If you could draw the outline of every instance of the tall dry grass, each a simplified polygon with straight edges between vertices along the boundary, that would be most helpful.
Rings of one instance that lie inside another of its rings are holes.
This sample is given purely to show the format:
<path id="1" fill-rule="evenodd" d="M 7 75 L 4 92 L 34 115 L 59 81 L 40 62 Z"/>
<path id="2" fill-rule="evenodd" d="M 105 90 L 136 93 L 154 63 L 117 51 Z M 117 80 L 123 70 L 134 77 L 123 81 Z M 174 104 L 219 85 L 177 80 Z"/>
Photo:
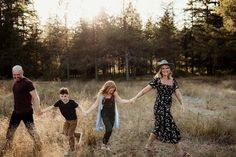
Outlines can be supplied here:
<path id="1" fill-rule="evenodd" d="M 187 110 L 185 113 L 181 113 L 179 103 L 174 99 L 172 108 L 172 112 L 177 124 L 181 130 L 183 148 L 189 152 L 195 157 L 234 157 L 236 153 L 236 137 L 235 133 L 236 129 L 235 122 L 236 118 L 235 89 L 233 87 L 235 79 L 224 80 L 207 78 L 193 78 L 187 79 L 177 79 L 180 85 L 184 98 Z M 175 155 L 174 149 L 172 145 L 154 141 L 154 148 L 158 153 L 149 153 L 145 151 L 144 146 L 147 139 L 153 127 L 153 106 L 155 99 L 155 92 L 151 92 L 141 98 L 134 104 L 119 104 L 120 122 L 120 129 L 115 129 L 111 137 L 110 142 L 112 151 L 108 152 L 100 150 L 101 140 L 102 142 L 103 131 L 95 132 L 95 123 L 97 110 L 95 110 L 85 119 L 78 109 L 77 112 L 79 119 L 77 130 L 84 132 L 84 137 L 81 145 L 77 147 L 77 157 L 144 157 L 148 156 L 163 157 L 171 157 Z M 70 88 L 70 98 L 77 100 L 82 105 L 87 108 L 94 103 L 96 94 L 104 82 L 74 80 L 69 82 L 48 82 L 34 81 L 41 99 L 42 108 L 52 105 L 58 98 L 58 90 L 63 86 Z M 58 110 L 56 111 L 51 111 L 39 117 L 35 116 L 35 123 L 43 144 L 42 156 L 46 157 L 62 157 L 68 148 L 68 140 L 61 133 L 64 120 Z M 0 140 L 0 149 L 5 141 L 5 135 L 13 105 L 11 89 L 11 81 L 1 81 L 0 112 L 1 117 Z M 32 152 L 33 144 L 23 124 L 22 123 L 16 132 L 13 145 L 13 149 L 7 152 L 6 157 L 28 157 L 33 156 Z M 123 98 L 131 98 L 149 82 L 147 81 L 119 81 L 117 83 L 119 95 Z"/>

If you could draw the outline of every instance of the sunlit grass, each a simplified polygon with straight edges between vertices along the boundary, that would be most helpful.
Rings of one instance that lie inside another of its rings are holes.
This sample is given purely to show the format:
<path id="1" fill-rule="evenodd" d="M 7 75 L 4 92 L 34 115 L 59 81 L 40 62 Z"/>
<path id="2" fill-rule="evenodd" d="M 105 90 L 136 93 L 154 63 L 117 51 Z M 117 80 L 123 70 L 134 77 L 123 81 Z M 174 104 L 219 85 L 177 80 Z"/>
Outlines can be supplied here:
<path id="1" fill-rule="evenodd" d="M 181 113 L 180 106 L 174 98 L 172 112 L 177 124 L 181 130 L 183 137 L 182 143 L 185 150 L 189 152 L 195 157 L 233 157 L 236 152 L 236 128 L 235 124 L 236 116 L 235 94 L 235 90 L 231 85 L 236 81 L 230 78 L 226 83 L 220 79 L 210 82 L 210 79 L 203 78 L 199 79 L 190 78 L 192 79 L 177 79 L 180 85 L 184 98 L 187 110 L 185 113 Z M 120 122 L 120 129 L 115 129 L 110 140 L 112 152 L 104 152 L 99 149 L 102 139 L 103 131 L 95 132 L 95 125 L 97 108 L 85 119 L 79 110 L 77 110 L 79 121 L 76 131 L 83 131 L 84 137 L 81 146 L 77 146 L 78 151 L 77 156 L 82 157 L 109 156 L 122 157 L 141 157 L 150 156 L 143 148 L 153 126 L 153 106 L 155 99 L 155 91 L 144 96 L 133 104 L 119 104 Z M 48 82 L 34 81 L 41 99 L 42 108 L 53 105 L 58 98 L 58 91 L 62 86 L 70 88 L 70 98 L 75 99 L 80 104 L 87 108 L 93 104 L 96 94 L 104 82 L 74 80 L 69 82 Z M 43 156 L 58 157 L 62 157 L 69 147 L 67 138 L 61 134 L 64 120 L 59 111 L 60 110 L 48 112 L 39 117 L 35 116 L 35 121 L 37 129 L 43 142 Z M 9 121 L 9 117 L 12 111 L 13 103 L 11 89 L 11 81 L 1 81 L 2 86 L 0 88 L 1 95 L 0 108 L 1 121 L 0 136 L 0 149 L 5 141 L 5 136 Z M 16 133 L 14 140 L 13 149 L 7 152 L 6 157 L 25 157 L 32 156 L 32 142 L 22 122 Z M 123 98 L 131 98 L 149 82 L 147 81 L 119 81 L 117 83 L 119 95 Z M 164 157 L 171 157 L 175 155 L 173 147 L 169 144 L 165 144 L 157 141 L 153 144 L 158 153 L 153 156 Z"/>

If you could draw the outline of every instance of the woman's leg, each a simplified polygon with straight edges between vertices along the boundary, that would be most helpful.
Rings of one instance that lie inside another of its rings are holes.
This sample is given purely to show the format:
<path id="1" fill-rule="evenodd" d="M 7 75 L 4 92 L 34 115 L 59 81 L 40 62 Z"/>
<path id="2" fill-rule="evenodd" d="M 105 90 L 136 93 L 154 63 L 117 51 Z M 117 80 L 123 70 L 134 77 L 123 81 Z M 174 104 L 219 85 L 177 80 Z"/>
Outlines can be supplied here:
<path id="1" fill-rule="evenodd" d="M 152 143 L 156 138 L 156 135 L 153 133 L 151 133 L 147 141 L 145 148 L 150 149 L 150 147 Z"/>
<path id="2" fill-rule="evenodd" d="M 178 155 L 178 157 L 184 157 L 184 152 L 182 148 L 180 143 L 179 142 L 176 144 L 174 144 L 175 149 Z"/>

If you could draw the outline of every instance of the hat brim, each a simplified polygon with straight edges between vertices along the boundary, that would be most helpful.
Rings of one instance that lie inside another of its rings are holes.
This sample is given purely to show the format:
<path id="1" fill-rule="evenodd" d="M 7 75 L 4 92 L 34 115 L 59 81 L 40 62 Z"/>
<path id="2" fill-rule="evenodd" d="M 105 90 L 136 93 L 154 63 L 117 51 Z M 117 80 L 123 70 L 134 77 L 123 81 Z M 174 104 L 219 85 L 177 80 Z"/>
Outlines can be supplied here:
<path id="1" fill-rule="evenodd" d="M 161 64 L 157 66 L 158 70 L 161 66 L 166 65 L 170 66 L 171 69 L 174 69 L 174 64 L 172 63 L 163 63 L 165 64 Z"/>

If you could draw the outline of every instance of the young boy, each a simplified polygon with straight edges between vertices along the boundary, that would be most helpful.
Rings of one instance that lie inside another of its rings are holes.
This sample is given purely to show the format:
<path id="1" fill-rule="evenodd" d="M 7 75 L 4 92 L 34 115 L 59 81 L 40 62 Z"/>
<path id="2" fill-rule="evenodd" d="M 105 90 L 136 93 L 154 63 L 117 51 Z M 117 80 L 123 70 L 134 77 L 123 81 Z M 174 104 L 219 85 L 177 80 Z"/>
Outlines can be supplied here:
<path id="1" fill-rule="evenodd" d="M 75 136 L 77 140 L 80 143 L 82 136 L 82 132 L 80 133 L 75 133 L 75 131 L 77 124 L 77 117 L 75 108 L 79 107 L 82 112 L 85 113 L 83 107 L 70 98 L 69 100 L 69 92 L 68 88 L 62 87 L 59 92 L 59 94 L 60 100 L 59 100 L 53 105 L 48 107 L 41 112 L 44 113 L 54 108 L 59 108 L 61 113 L 64 117 L 66 120 L 64 124 L 63 130 L 63 134 L 67 136 L 68 136 L 70 148 L 68 152 L 67 151 L 68 155 L 75 152 Z"/>

